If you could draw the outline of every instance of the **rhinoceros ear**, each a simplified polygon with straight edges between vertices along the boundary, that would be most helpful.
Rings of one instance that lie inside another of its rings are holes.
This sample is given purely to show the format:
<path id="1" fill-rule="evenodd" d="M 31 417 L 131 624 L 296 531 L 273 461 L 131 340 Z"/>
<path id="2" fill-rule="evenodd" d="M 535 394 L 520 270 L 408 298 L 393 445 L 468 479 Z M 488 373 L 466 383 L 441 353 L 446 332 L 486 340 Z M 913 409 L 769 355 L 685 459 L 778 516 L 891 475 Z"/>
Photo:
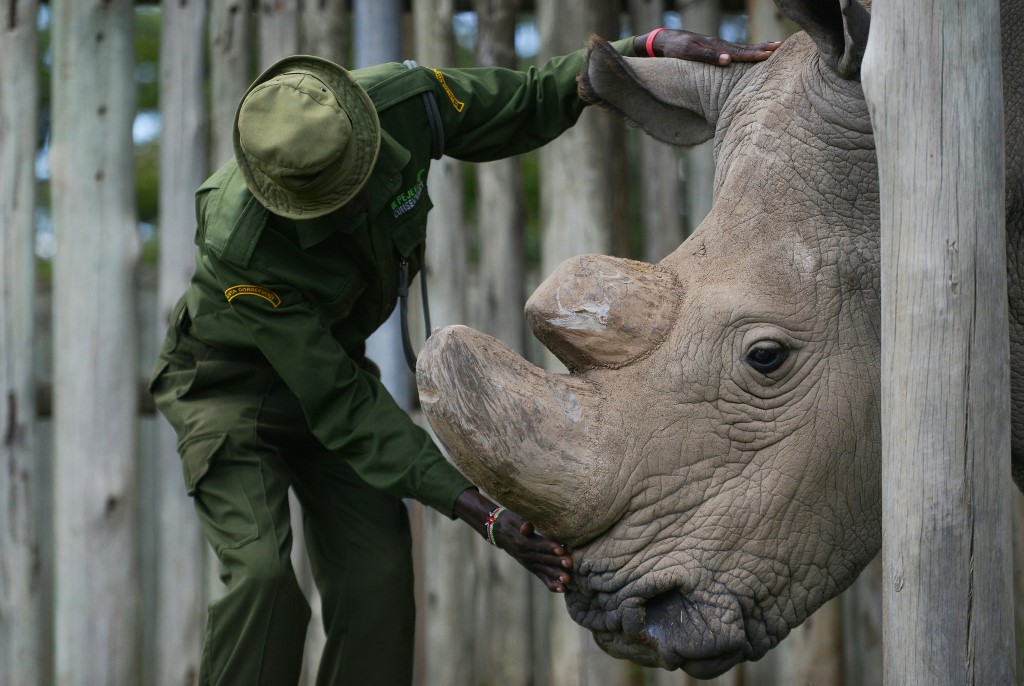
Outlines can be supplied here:
<path id="1" fill-rule="evenodd" d="M 679 299 L 679 288 L 673 273 L 657 265 L 600 255 L 584 255 L 564 261 L 537 289 L 526 304 L 526 316 L 537 338 L 573 372 L 597 367 L 618 368 L 644 356 L 661 344 L 671 329 Z"/>
<path id="2" fill-rule="evenodd" d="M 615 111 L 633 125 L 641 128 L 653 137 L 670 144 L 684 146 L 696 145 L 710 138 L 714 132 L 714 120 L 706 115 L 697 73 L 704 65 L 683 60 L 638 58 L 624 58 L 605 40 L 595 36 L 589 40 L 585 55 L 585 66 L 578 78 L 578 91 L 583 100 Z"/>
<path id="3" fill-rule="evenodd" d="M 860 68 L 868 38 L 871 14 L 856 0 L 775 0 L 782 13 L 806 31 L 815 42 L 825 62 L 840 75 L 848 79 L 859 79 Z"/>

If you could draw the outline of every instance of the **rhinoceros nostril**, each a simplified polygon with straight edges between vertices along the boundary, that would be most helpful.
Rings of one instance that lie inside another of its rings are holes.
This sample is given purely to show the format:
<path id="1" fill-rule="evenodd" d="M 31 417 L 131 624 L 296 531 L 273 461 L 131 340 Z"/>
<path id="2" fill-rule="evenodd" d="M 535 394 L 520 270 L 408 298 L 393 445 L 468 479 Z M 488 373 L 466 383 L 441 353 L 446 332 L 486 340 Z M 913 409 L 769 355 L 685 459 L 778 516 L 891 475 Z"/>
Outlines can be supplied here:
<path id="1" fill-rule="evenodd" d="M 650 646 L 656 651 L 663 666 L 670 669 L 680 667 L 692 675 L 701 678 L 710 678 L 725 671 L 744 659 L 742 648 L 742 631 L 730 621 L 734 613 L 729 603 L 707 602 L 676 589 L 652 597 L 644 606 L 644 636 L 642 642 Z"/>
<path id="2" fill-rule="evenodd" d="M 683 623 L 688 623 L 688 614 L 691 609 L 692 605 L 681 591 L 675 589 L 655 596 L 648 601 L 645 606 L 645 627 L 648 635 L 661 644 L 665 643 L 667 639 L 675 639 L 687 633 Z"/>

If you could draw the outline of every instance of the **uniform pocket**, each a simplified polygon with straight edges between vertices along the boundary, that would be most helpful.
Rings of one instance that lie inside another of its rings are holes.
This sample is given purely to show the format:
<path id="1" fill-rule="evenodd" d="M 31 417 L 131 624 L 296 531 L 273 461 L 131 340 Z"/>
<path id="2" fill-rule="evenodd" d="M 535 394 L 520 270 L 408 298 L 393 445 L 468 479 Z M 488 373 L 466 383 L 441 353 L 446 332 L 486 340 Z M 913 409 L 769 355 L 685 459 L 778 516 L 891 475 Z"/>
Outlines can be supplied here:
<path id="1" fill-rule="evenodd" d="M 193 354 L 185 354 L 159 358 L 150 379 L 149 392 L 154 396 L 157 406 L 166 414 L 171 404 L 187 395 L 194 389 L 200 389 L 210 385 L 211 363 L 204 358 L 209 355 L 209 349 L 196 349 Z M 196 354 L 200 355 L 198 360 Z"/>
<path id="2" fill-rule="evenodd" d="M 226 439 L 226 434 L 214 434 L 203 436 L 199 436 L 191 438 L 179 448 L 182 464 L 183 474 L 188 495 L 194 496 L 197 490 L 198 483 L 209 470 L 212 459 L 217 452 L 223 445 Z"/>
<path id="3" fill-rule="evenodd" d="M 189 389 L 196 375 L 196 367 L 181 368 L 174 361 L 162 360 L 157 363 L 148 389 L 154 399 L 155 405 L 181 437 L 185 425 L 186 409 L 178 400 Z"/>
<path id="4" fill-rule="evenodd" d="M 409 257 L 418 251 L 419 246 L 426 241 L 426 228 L 427 214 L 432 207 L 432 203 L 425 190 L 416 206 L 405 213 L 395 217 L 390 230 L 392 240 L 396 248 L 402 256 Z"/>
<path id="5" fill-rule="evenodd" d="M 192 497 L 208 538 L 216 551 L 241 547 L 259 538 L 259 528 L 251 503 L 263 490 L 258 464 L 232 461 L 223 449 L 228 435 L 219 433 L 192 437 L 179 448 L 187 493 Z"/>
<path id="6" fill-rule="evenodd" d="M 153 370 L 150 376 L 148 390 L 151 395 L 155 395 L 157 386 L 164 372 L 171 366 L 171 362 L 178 347 L 182 334 L 179 328 L 183 317 L 184 305 L 179 303 L 172 318 L 173 324 L 169 327 L 161 344 Z"/>
<path id="7" fill-rule="evenodd" d="M 163 373 L 168 367 L 170 363 L 165 359 L 158 359 L 150 376 L 148 391 L 152 396 L 154 394 L 157 385 Z"/>

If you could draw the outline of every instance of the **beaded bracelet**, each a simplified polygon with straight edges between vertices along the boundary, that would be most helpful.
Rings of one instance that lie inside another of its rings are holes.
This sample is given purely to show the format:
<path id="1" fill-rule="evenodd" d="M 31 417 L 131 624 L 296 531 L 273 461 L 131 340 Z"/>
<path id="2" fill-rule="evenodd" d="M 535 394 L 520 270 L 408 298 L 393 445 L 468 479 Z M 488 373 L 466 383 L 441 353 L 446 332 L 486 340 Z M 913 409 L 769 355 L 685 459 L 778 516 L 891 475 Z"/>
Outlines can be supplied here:
<path id="1" fill-rule="evenodd" d="M 485 525 L 485 531 L 488 542 L 492 545 L 497 546 L 493 533 L 494 526 L 498 518 L 506 511 L 506 507 L 498 506 L 488 514 Z"/>

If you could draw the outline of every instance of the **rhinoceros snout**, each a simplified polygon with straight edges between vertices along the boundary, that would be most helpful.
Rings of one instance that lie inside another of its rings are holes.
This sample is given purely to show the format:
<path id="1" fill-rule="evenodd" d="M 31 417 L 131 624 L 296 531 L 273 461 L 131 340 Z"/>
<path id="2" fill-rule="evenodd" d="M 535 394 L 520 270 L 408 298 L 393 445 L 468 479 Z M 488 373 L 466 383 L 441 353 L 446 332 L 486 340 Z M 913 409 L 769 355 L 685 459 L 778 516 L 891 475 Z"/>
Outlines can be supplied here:
<path id="1" fill-rule="evenodd" d="M 648 666 L 672 670 L 681 668 L 693 677 L 709 679 L 724 673 L 743 660 L 759 659 L 777 641 L 767 640 L 762 631 L 751 625 L 750 603 L 724 589 L 689 590 L 676 586 L 646 597 L 643 590 L 635 588 L 623 595 L 616 593 L 589 595 L 576 586 L 567 598 L 568 609 L 576 621 L 592 631 L 598 644 L 609 654 Z M 747 634 L 753 627 L 754 635 Z"/>

